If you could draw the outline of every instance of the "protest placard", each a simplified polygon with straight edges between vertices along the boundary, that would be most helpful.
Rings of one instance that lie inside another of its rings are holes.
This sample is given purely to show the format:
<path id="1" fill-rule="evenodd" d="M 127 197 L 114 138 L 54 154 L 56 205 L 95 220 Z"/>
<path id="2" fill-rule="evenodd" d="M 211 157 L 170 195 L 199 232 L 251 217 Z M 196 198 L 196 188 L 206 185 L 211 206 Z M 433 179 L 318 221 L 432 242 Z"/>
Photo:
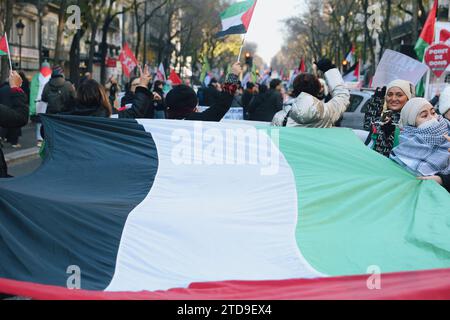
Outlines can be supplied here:
<path id="1" fill-rule="evenodd" d="M 405 55 L 395 51 L 387 49 L 384 54 L 379 64 L 371 86 L 375 88 L 385 86 L 395 79 L 400 79 L 409 81 L 416 85 L 428 70 L 427 65 Z"/>

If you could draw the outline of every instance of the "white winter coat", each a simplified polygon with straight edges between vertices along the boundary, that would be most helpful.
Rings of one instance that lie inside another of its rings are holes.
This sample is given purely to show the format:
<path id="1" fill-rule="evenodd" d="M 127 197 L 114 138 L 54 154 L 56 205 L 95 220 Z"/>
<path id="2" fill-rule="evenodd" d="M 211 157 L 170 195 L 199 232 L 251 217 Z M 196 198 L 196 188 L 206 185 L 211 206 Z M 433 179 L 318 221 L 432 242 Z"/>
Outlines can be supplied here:
<path id="1" fill-rule="evenodd" d="M 332 69 L 325 73 L 325 78 L 332 96 L 332 99 L 327 104 L 307 93 L 302 93 L 288 104 L 284 110 L 276 114 L 272 122 L 272 126 L 282 126 L 288 114 L 287 127 L 327 128 L 332 128 L 342 116 L 347 109 L 350 103 L 350 92 L 345 88 L 343 79 L 338 69 Z"/>

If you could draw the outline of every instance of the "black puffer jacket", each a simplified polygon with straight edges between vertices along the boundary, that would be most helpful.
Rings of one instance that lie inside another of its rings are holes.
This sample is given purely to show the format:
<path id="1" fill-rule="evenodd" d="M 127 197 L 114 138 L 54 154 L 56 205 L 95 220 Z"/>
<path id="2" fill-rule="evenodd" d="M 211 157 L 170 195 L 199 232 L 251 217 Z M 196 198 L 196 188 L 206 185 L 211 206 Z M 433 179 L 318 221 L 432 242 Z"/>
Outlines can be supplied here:
<path id="1" fill-rule="evenodd" d="M 25 126 L 28 122 L 29 108 L 26 95 L 23 90 L 18 88 L 13 88 L 15 89 L 11 89 L 11 107 L 4 105 L 0 104 L 0 126 L 6 128 L 15 128 Z M 2 150 L 0 149 L 0 178 L 4 178 L 8 176 L 7 171 L 7 167 Z"/>
<path id="2" fill-rule="evenodd" d="M 250 120 L 254 121 L 271 122 L 275 115 L 276 114 L 283 109 L 283 100 L 282 95 L 277 91 L 272 89 L 264 93 L 262 93 L 255 97 L 250 104 L 248 109 Z"/>

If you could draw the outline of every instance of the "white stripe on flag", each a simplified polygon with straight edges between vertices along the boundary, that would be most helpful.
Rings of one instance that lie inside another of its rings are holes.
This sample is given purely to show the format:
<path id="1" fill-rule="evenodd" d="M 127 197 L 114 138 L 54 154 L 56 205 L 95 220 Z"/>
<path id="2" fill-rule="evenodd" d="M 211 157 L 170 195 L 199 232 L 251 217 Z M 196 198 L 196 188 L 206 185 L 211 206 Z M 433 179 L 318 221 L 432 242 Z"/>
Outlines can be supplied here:
<path id="1" fill-rule="evenodd" d="M 243 13 L 238 15 L 227 18 L 222 20 L 222 31 L 226 31 L 232 27 L 242 25 L 242 17 L 245 13 L 244 11 Z"/>
<path id="2" fill-rule="evenodd" d="M 145 129 L 151 133 L 158 149 L 159 163 L 158 173 L 153 186 L 147 197 L 129 216 L 124 229 L 118 254 L 115 273 L 107 291 L 166 290 L 172 288 L 183 288 L 194 282 L 203 282 L 233 280 L 273 280 L 299 278 L 313 278 L 322 276 L 307 263 L 297 247 L 295 236 L 297 221 L 297 195 L 293 172 L 286 160 L 266 133 L 262 135 L 259 145 L 263 142 L 274 149 L 279 162 L 278 174 L 271 176 L 260 175 L 263 165 L 176 165 L 171 157 L 175 145 L 194 146 L 193 159 L 201 160 L 199 144 L 202 139 L 187 140 L 199 124 L 203 126 L 203 132 L 217 136 L 224 133 L 224 127 L 232 130 L 254 128 L 247 125 L 200 123 L 185 121 L 174 122 L 151 120 L 139 120 Z M 187 137 L 183 143 L 170 141 L 176 132 Z M 230 146 L 224 152 L 232 151 Z"/>

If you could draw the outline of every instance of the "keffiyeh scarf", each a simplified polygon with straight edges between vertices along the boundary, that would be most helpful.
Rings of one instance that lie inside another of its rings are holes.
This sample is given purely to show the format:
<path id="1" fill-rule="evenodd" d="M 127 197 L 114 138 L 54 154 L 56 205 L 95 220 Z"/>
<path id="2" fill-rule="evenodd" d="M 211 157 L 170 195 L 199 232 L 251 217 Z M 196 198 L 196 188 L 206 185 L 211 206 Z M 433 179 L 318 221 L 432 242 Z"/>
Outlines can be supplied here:
<path id="1" fill-rule="evenodd" d="M 450 122 L 442 117 L 438 118 L 439 123 L 431 127 L 422 129 L 410 126 L 406 126 L 400 134 L 400 144 L 392 152 L 390 158 L 417 175 L 426 176 L 432 176 L 438 174 L 450 174 L 450 161 L 448 149 L 450 148 L 450 144 L 443 136 L 450 133 Z"/>

